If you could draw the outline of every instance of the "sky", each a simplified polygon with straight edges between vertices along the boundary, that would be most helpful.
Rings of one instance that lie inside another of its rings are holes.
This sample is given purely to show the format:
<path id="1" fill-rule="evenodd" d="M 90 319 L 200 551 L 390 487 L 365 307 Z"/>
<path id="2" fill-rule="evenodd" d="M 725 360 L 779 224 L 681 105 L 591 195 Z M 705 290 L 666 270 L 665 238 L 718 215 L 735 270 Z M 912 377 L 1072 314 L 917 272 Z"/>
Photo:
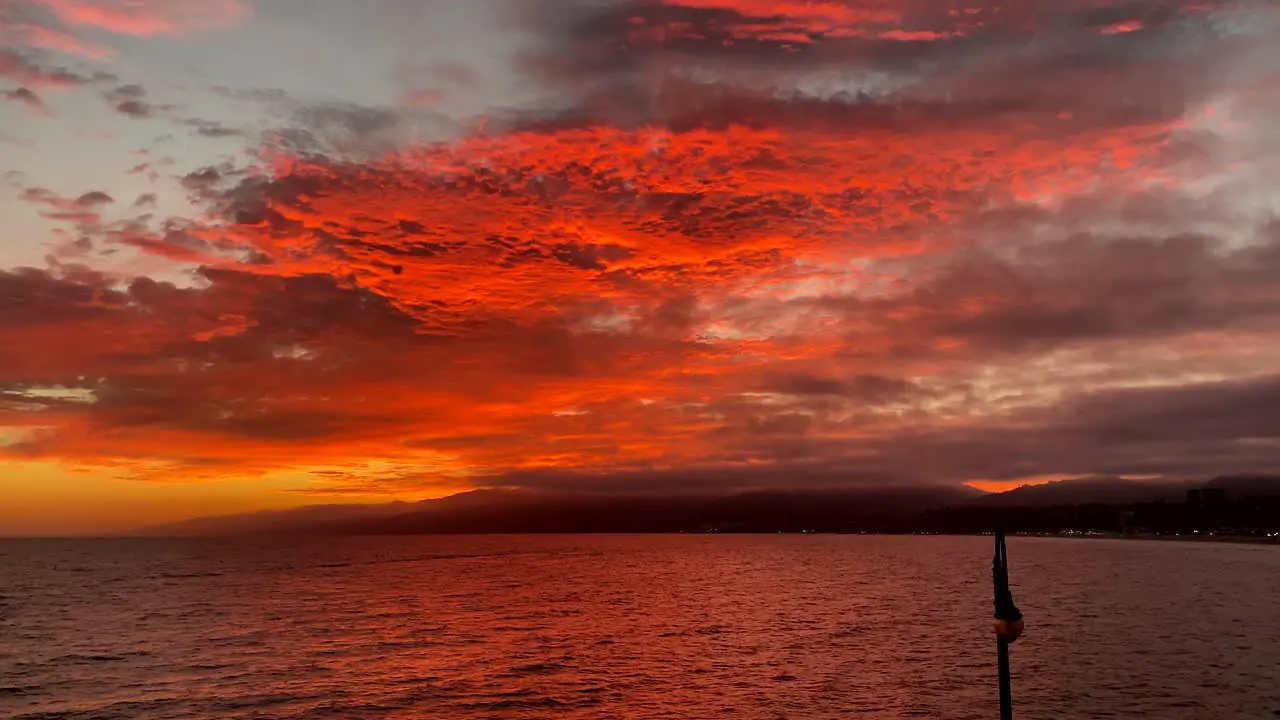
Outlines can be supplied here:
<path id="1" fill-rule="evenodd" d="M 1253 0 L 115 0 L 0 0 L 0 534 L 103 532 L 193 516 L 324 503 L 414 500 L 479 488 L 652 492 L 964 483 L 991 489 L 1080 474 L 1181 478 L 1280 470 L 1280 69 L 1280 8 Z"/>

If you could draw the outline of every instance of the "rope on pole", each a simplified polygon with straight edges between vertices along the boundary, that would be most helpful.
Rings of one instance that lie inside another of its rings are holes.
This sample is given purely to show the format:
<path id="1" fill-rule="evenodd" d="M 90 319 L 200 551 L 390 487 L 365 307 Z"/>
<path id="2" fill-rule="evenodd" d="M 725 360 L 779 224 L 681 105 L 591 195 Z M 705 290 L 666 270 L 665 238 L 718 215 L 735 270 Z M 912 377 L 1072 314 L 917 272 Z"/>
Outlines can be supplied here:
<path id="1" fill-rule="evenodd" d="M 1008 582 L 1007 550 L 1003 530 L 997 529 L 995 535 L 995 550 L 992 567 L 995 613 L 995 628 L 997 639 L 999 683 L 1001 710 L 1001 720 L 1012 720 L 1012 708 L 1011 685 L 1008 646 L 1019 638 L 1023 630 L 1022 614 L 1014 603 Z"/>

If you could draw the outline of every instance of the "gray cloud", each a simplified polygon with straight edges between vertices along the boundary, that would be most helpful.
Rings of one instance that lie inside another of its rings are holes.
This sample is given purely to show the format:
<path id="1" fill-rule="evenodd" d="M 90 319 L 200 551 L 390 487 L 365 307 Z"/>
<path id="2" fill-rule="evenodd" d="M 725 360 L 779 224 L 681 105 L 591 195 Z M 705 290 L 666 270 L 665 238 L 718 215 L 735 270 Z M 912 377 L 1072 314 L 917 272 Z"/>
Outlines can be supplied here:
<path id="1" fill-rule="evenodd" d="M 197 128 L 197 134 L 210 138 L 225 138 L 242 136 L 244 134 L 241 130 L 224 126 L 218 123 L 210 122 L 201 122 Z"/>
<path id="2" fill-rule="evenodd" d="M 87 75 L 73 72 L 63 67 L 51 65 L 45 62 L 49 53 L 26 50 L 21 52 L 0 49 L 0 76 L 18 84 L 39 88 L 68 88 L 96 83 L 111 82 L 115 80 L 115 76 L 104 72 L 97 72 Z"/>
<path id="3" fill-rule="evenodd" d="M 84 207 L 94 207 L 102 205 L 114 203 L 114 199 L 109 195 L 100 191 L 92 191 L 82 195 L 75 200 L 75 204 Z"/>
<path id="4" fill-rule="evenodd" d="M 791 373 L 776 376 L 764 381 L 763 390 L 787 395 L 820 397 L 827 396 L 851 399 L 870 404 L 881 404 L 916 398 L 925 392 L 917 384 L 908 380 L 874 375 L 859 375 L 851 377 L 841 377 L 817 374 Z"/>
<path id="5" fill-rule="evenodd" d="M 141 85 L 130 84 L 117 87 L 104 93 L 104 97 L 117 113 L 136 119 L 148 119 L 163 111 L 172 109 L 168 106 L 154 104 L 148 100 L 146 91 Z"/>
<path id="6" fill-rule="evenodd" d="M 776 419 L 770 427 L 748 427 L 741 448 L 715 457 L 720 464 L 677 470 L 634 469 L 608 473 L 554 471 L 513 473 L 488 480 L 489 484 L 557 491 L 686 492 L 783 488 L 825 488 L 858 486 L 913 485 L 976 479 L 1000 480 L 1062 474 L 1158 475 L 1173 478 L 1201 478 L 1222 473 L 1280 472 L 1280 376 L 1176 387 L 1113 390 L 1082 395 L 1058 407 L 1038 409 L 1025 415 L 972 427 L 919 429 L 857 439 L 821 440 L 806 435 L 802 424 L 781 433 Z M 765 466 L 743 470 L 743 461 L 773 461 Z"/>
<path id="7" fill-rule="evenodd" d="M 662 124 L 675 128 L 718 126 L 732 122 L 790 127 L 891 128 L 906 132 L 923 127 L 987 126 L 999 118 L 1038 118 L 1038 134 L 1065 134 L 1173 120 L 1222 89 L 1245 63 L 1256 65 L 1260 57 L 1248 39 L 1202 21 L 1203 5 L 1160 0 L 1140 0 L 1104 7 L 1078 2 L 984 3 L 972 6 L 973 14 L 956 13 L 954 3 L 915 3 L 897 20 L 867 21 L 861 37 L 805 24 L 803 9 L 780 9 L 776 14 L 749 16 L 735 9 L 639 2 L 557 4 L 557 12 L 530 14 L 544 45 L 526 63 L 526 71 L 557 92 L 558 101 L 541 121 L 589 124 L 596 122 L 634 126 Z M 1212 3 L 1216 11 L 1232 12 L 1241 6 L 1225 1 Z M 1109 28 L 1120 26 L 1137 31 L 1108 35 Z M 921 40 L 904 40 L 902 31 L 919 35 Z"/>
<path id="8" fill-rule="evenodd" d="M 0 97 L 16 102 L 24 104 L 34 109 L 43 109 L 46 107 L 44 102 L 38 94 L 28 88 L 21 87 L 14 90 L 0 92 Z"/>

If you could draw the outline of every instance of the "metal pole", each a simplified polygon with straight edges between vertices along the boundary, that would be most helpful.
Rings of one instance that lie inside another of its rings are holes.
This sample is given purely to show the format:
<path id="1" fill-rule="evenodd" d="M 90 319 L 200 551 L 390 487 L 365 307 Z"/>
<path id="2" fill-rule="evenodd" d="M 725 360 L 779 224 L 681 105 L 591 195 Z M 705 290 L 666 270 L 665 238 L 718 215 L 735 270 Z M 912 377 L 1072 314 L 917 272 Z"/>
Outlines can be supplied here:
<path id="1" fill-rule="evenodd" d="M 998 660 L 999 686 L 1001 710 L 1001 720 L 1012 720 L 1013 716 L 1012 705 L 1009 657 L 1009 644 L 1003 640 L 997 640 Z"/>
<path id="2" fill-rule="evenodd" d="M 1023 629 L 1022 614 L 1014 604 L 1008 583 L 1007 551 L 1003 530 L 998 528 L 995 533 L 995 550 L 992 569 L 997 641 L 999 686 L 1001 710 L 1001 720 L 1012 720 L 1012 704 L 1009 653 L 1009 645 L 1018 639 Z"/>

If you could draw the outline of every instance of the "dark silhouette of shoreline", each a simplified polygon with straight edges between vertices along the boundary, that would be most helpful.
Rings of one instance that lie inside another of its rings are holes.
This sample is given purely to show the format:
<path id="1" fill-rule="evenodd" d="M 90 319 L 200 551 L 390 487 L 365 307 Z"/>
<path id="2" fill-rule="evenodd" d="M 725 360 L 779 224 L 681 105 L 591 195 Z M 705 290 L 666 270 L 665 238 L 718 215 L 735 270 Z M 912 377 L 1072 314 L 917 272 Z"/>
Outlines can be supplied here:
<path id="1" fill-rule="evenodd" d="M 759 491 L 728 495 L 614 496 L 599 494 L 553 494 L 513 491 L 476 491 L 438 500 L 373 506 L 323 506 L 283 512 L 201 519 L 146 530 L 142 535 L 314 535 L 568 533 L 807 533 L 982 534 L 998 526 L 1010 533 L 1052 536 L 1272 540 L 1280 538 L 1280 477 L 1223 477 L 1204 483 L 1152 483 L 1094 478 L 1064 481 L 989 495 L 958 486 L 822 491 Z"/>

